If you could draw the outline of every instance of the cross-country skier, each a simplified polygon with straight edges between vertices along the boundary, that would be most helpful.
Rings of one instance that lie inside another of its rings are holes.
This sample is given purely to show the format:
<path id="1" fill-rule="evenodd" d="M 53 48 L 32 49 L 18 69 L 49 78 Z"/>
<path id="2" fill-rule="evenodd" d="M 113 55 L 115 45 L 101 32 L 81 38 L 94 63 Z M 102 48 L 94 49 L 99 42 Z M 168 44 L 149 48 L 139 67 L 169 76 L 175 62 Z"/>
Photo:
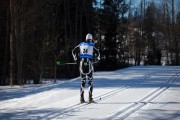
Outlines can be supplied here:
<path id="1" fill-rule="evenodd" d="M 95 54 L 96 52 L 97 56 L 97 59 L 100 60 L 100 54 L 97 48 L 94 47 L 94 43 L 93 40 L 92 35 L 88 33 L 86 36 L 86 38 L 85 42 L 82 42 L 78 45 L 72 50 L 72 54 L 75 61 L 77 61 L 77 54 L 79 54 L 79 58 L 80 62 L 79 67 L 81 80 L 80 97 L 80 102 L 83 103 L 85 102 L 84 97 L 84 90 L 86 81 L 86 77 L 88 79 L 89 91 L 89 103 L 93 102 L 92 94 L 93 90 L 93 74 L 94 70 L 93 66 L 93 62 Z"/>

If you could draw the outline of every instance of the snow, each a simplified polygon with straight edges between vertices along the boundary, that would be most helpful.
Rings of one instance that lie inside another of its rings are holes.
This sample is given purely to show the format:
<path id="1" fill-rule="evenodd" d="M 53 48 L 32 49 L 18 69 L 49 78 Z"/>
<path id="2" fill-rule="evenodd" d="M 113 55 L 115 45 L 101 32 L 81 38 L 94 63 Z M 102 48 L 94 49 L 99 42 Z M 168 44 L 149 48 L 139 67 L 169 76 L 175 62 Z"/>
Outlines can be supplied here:
<path id="1" fill-rule="evenodd" d="M 55 84 L 51 83 L 39 85 L 27 85 L 23 87 L 16 86 L 11 88 L 10 86 L 1 86 L 0 91 L 0 120 L 28 119 L 39 120 L 39 119 L 48 120 L 107 120 L 122 120 L 120 119 L 130 120 L 180 120 L 180 66 L 136 66 L 114 71 L 94 72 L 94 80 L 93 82 L 94 86 L 93 97 L 96 102 L 90 104 L 86 103 L 80 104 L 80 89 L 79 91 L 80 83 L 80 77 L 73 79 L 69 80 L 61 81 Z M 85 96 L 85 100 L 88 101 L 88 86 L 86 82 Z"/>

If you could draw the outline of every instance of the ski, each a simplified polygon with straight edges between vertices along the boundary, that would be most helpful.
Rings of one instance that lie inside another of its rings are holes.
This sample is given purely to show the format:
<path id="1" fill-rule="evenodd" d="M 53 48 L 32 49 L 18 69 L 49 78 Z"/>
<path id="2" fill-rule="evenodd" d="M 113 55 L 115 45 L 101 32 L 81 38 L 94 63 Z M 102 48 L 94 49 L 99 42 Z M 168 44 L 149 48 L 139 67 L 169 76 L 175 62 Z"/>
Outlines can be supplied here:
<path id="1" fill-rule="evenodd" d="M 92 102 L 88 102 L 88 104 L 97 103 L 96 101 L 90 101 Z"/>
<path id="2" fill-rule="evenodd" d="M 92 100 L 94 101 L 86 101 L 78 103 L 80 104 L 85 104 L 83 103 L 89 104 L 93 103 L 97 103 L 99 102 Z"/>
<path id="3" fill-rule="evenodd" d="M 84 102 L 80 102 L 80 104 L 84 104 L 89 102 L 86 101 Z"/>

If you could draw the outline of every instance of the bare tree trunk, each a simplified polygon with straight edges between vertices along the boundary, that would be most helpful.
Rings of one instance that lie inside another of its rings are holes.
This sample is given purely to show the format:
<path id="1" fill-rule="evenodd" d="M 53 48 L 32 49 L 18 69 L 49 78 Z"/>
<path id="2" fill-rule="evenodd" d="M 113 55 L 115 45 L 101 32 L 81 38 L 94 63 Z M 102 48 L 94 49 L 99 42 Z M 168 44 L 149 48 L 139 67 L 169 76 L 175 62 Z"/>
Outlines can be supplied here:
<path id="1" fill-rule="evenodd" d="M 14 83 L 15 75 L 14 70 L 15 66 L 14 63 L 15 65 L 14 54 L 14 15 L 13 17 L 14 13 L 14 5 L 13 0 L 10 0 L 10 21 L 11 25 L 10 30 L 10 83 L 11 87 L 12 87 Z"/>
<path id="2" fill-rule="evenodd" d="M 164 7 L 164 11 L 163 9 L 165 21 L 164 24 L 165 33 L 167 33 L 169 31 L 168 26 L 168 24 L 166 24 L 168 20 L 168 15 L 167 17 L 168 12 L 167 5 L 165 2 Z M 168 40 L 169 39 L 165 38 L 166 44 L 165 43 L 165 48 L 166 52 L 165 50 L 166 54 L 166 61 L 168 65 L 169 63 L 169 57 L 168 52 L 169 54 L 168 44 Z"/>
<path id="3" fill-rule="evenodd" d="M 23 84 L 23 59 L 24 55 L 23 57 L 24 40 L 25 28 L 24 30 L 25 26 L 25 20 L 24 16 L 25 12 L 24 14 L 24 9 L 22 8 L 22 18 L 21 27 L 22 25 L 21 31 L 22 29 L 20 36 L 20 41 L 18 42 L 20 42 L 19 46 L 20 44 L 19 48 L 19 52 L 18 50 L 19 54 L 19 59 L 18 57 L 19 61 L 18 65 L 19 64 L 18 66 L 20 67 L 18 67 L 19 71 L 19 83 L 21 87 Z M 22 7 L 24 6 L 22 3 Z M 24 2 L 23 0 L 22 2 Z"/>
<path id="4" fill-rule="evenodd" d="M 6 85 L 7 83 L 7 74 L 8 76 L 7 72 L 9 71 L 7 71 L 9 63 L 7 62 L 9 62 L 8 58 L 9 52 L 9 36 L 10 38 L 9 33 L 9 25 L 10 27 L 9 23 L 10 22 L 9 19 L 10 12 L 9 14 L 10 10 L 9 12 L 10 8 L 9 9 L 10 5 L 9 7 L 9 1 L 7 1 L 6 4 L 7 8 L 6 15 L 6 23 L 5 21 L 6 28 L 6 32 L 5 43 L 4 58 L 3 65 L 2 80 L 0 84 L 2 85 Z"/>
<path id="5" fill-rule="evenodd" d="M 55 61 L 53 62 L 55 63 L 54 70 L 54 83 L 56 83 L 57 77 L 57 66 L 56 62 L 57 58 L 56 54 L 54 54 Z"/>
<path id="6" fill-rule="evenodd" d="M 83 5 L 81 11 L 82 9 L 80 17 L 80 40 L 84 39 L 83 38 L 82 36 L 83 34 L 83 15 L 85 4 L 85 0 L 83 0 Z"/>
<path id="7" fill-rule="evenodd" d="M 174 3 L 175 5 L 174 0 L 170 1 L 172 2 L 172 38 L 174 45 L 175 49 L 174 47 L 175 57 L 175 65 L 178 65 L 179 59 L 179 54 L 178 41 L 176 37 L 176 36 L 175 32 L 176 34 L 175 29 L 175 10 Z"/>
<path id="8" fill-rule="evenodd" d="M 73 43 L 77 44 L 78 36 L 77 38 L 78 34 L 78 28 L 77 30 L 78 26 L 78 12 L 79 8 L 78 10 L 79 4 L 77 0 L 76 3 L 76 12 L 75 25 L 75 42 Z"/>
<path id="9" fill-rule="evenodd" d="M 16 41 L 12 44 L 14 45 L 14 49 L 15 53 L 14 55 L 15 63 L 14 63 L 16 66 L 15 65 L 16 71 L 14 71 L 16 74 L 16 81 L 13 83 L 18 84 L 21 86 L 23 85 L 23 54 L 24 38 L 25 28 L 24 30 L 25 22 L 25 11 L 24 13 L 25 7 L 25 2 L 27 1 L 20 1 L 22 2 L 17 2 L 16 7 L 16 9 L 14 9 L 14 16 L 12 16 L 13 23 L 11 24 L 13 27 L 14 36 L 14 40 L 12 41 Z"/>

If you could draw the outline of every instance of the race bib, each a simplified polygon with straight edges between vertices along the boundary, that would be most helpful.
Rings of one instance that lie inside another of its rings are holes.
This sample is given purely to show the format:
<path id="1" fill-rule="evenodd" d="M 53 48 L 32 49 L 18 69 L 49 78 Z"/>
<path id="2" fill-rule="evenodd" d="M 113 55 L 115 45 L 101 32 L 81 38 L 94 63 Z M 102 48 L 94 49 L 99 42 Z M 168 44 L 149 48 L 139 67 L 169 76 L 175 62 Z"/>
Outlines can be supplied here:
<path id="1" fill-rule="evenodd" d="M 87 42 L 89 43 L 83 42 L 81 43 L 80 44 L 80 58 L 86 58 L 93 59 L 93 51 L 94 43 L 91 43 Z"/>

